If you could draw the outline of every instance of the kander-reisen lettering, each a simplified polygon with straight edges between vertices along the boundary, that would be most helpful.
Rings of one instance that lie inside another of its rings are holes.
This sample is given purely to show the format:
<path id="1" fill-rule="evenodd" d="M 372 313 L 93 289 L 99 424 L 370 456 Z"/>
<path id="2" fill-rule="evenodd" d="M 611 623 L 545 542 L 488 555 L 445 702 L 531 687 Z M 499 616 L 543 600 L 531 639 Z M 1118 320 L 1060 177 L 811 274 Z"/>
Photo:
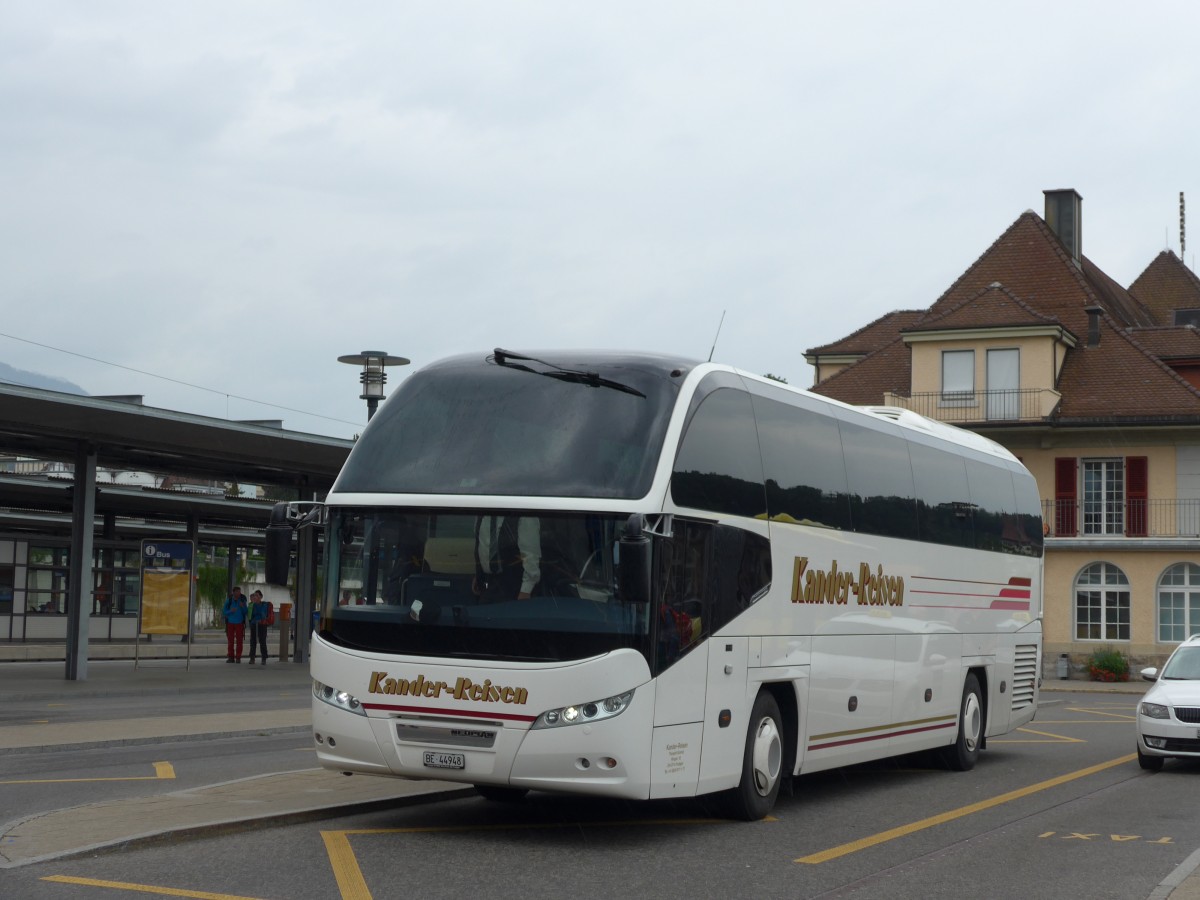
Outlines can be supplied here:
<path id="1" fill-rule="evenodd" d="M 426 679 L 422 674 L 413 679 L 393 678 L 386 672 L 373 672 L 369 684 L 369 693 L 437 699 L 446 696 L 459 701 L 466 701 L 523 705 L 528 699 L 527 689 L 494 684 L 490 679 L 478 683 L 464 677 L 457 678 L 453 685 L 445 681 Z"/>
<path id="2" fill-rule="evenodd" d="M 860 562 L 857 572 L 839 570 L 838 563 L 835 559 L 828 569 L 808 569 L 808 557 L 795 557 L 792 602 L 799 604 L 816 604 L 847 605 L 852 595 L 859 606 L 902 606 L 904 601 L 904 580 L 902 576 L 885 575 L 881 564 L 876 566 L 873 572 L 870 563 Z"/>

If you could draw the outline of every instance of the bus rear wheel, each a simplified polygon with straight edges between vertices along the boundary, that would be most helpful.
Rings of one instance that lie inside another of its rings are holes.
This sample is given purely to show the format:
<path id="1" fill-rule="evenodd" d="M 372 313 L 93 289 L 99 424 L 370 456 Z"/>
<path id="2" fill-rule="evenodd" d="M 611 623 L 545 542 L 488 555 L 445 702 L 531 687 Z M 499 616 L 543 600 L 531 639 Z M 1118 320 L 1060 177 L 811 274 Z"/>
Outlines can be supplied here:
<path id="1" fill-rule="evenodd" d="M 740 784 L 726 794 L 727 807 L 730 817 L 751 821 L 763 819 L 773 807 L 780 789 L 784 751 L 781 717 L 777 701 L 769 691 L 761 691 L 755 700 L 746 737 Z"/>
<path id="2" fill-rule="evenodd" d="M 970 771 L 977 762 L 984 731 L 984 712 L 981 690 L 977 676 L 973 673 L 969 673 L 965 680 L 960 709 L 958 735 L 955 743 L 942 749 L 942 760 L 952 769 L 958 771 Z"/>
<path id="3" fill-rule="evenodd" d="M 477 784 L 473 786 L 482 798 L 492 802 L 509 803 L 519 803 L 528 794 L 528 789 L 494 785 Z"/>

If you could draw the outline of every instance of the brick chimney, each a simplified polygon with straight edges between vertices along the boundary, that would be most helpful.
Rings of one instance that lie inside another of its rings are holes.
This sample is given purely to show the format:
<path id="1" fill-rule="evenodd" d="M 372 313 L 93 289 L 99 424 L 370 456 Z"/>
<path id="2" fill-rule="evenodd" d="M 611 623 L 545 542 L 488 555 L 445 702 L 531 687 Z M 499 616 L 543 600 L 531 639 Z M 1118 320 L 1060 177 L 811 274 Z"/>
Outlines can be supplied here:
<path id="1" fill-rule="evenodd" d="M 1081 211 L 1082 198 L 1074 189 L 1044 190 L 1045 202 L 1045 221 L 1060 240 L 1077 266 L 1081 265 L 1082 228 Z"/>

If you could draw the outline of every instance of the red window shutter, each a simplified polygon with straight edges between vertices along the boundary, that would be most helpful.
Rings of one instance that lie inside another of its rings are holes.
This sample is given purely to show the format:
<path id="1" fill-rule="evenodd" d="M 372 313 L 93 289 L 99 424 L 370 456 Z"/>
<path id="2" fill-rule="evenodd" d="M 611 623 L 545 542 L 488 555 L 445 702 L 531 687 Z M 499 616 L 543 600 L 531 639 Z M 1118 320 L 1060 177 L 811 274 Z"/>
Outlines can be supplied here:
<path id="1" fill-rule="evenodd" d="M 1126 505 L 1125 524 L 1127 536 L 1146 536 L 1148 532 L 1148 461 L 1147 457 L 1127 457 L 1125 461 L 1125 485 Z"/>
<path id="2" fill-rule="evenodd" d="M 1055 536 L 1066 537 L 1077 536 L 1077 460 L 1073 457 L 1055 458 Z"/>

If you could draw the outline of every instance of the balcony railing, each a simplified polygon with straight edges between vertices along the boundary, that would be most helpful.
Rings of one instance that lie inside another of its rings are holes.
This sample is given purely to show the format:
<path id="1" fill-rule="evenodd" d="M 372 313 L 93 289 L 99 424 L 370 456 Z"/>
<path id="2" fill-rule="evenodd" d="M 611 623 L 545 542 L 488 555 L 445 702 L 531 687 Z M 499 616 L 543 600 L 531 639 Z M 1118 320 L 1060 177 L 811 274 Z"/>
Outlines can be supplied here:
<path id="1" fill-rule="evenodd" d="M 954 423 L 975 423 L 1009 421 L 1035 421 L 1045 418 L 1053 411 L 1061 396 L 1058 392 L 1048 389 L 1023 389 L 1015 390 L 981 391 L 969 392 L 885 393 L 885 403 L 911 410 L 932 419 Z"/>
<path id="2" fill-rule="evenodd" d="M 1096 538 L 1171 538 L 1200 537 L 1200 500 L 1152 500 L 1131 499 L 1116 503 L 1089 503 L 1079 500 L 1043 500 L 1043 522 L 1047 537 Z"/>

